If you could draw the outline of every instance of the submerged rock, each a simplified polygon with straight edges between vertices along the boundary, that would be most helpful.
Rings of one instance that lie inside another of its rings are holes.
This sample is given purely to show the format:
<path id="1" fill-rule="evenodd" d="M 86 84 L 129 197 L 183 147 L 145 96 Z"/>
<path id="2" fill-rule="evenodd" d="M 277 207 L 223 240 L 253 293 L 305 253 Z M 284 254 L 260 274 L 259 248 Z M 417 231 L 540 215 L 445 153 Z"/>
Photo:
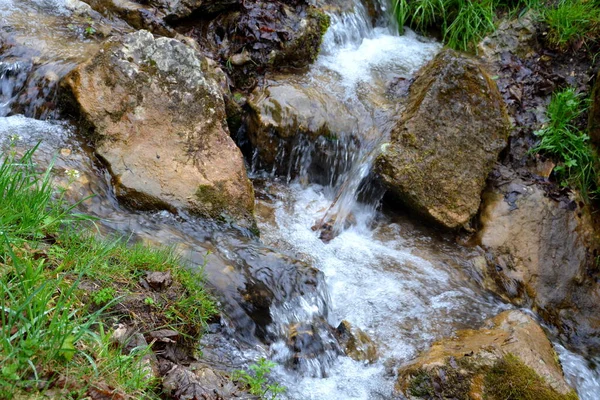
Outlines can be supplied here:
<path id="1" fill-rule="evenodd" d="M 487 263 L 482 263 L 485 286 L 516 304 L 531 307 L 547 321 L 557 327 L 566 340 L 581 350 L 586 347 L 600 348 L 600 327 L 596 321 L 600 311 L 600 287 L 596 282 L 597 270 L 591 245 L 594 239 L 593 229 L 585 210 L 580 209 L 577 203 L 565 196 L 557 201 L 548 197 L 541 187 L 511 175 L 507 168 L 501 168 L 505 173 L 500 177 L 505 183 L 489 189 L 484 193 L 477 241 L 488 253 Z"/>
<path id="2" fill-rule="evenodd" d="M 322 376 L 326 373 L 327 365 L 321 363 L 329 362 L 340 352 L 332 332 L 333 328 L 327 323 L 328 307 L 328 296 L 323 273 L 309 264 L 255 243 L 236 243 L 226 240 L 217 248 L 224 258 L 209 257 L 205 268 L 207 279 L 221 300 L 223 311 L 241 339 L 250 345 L 256 345 L 256 338 L 263 343 L 277 347 L 279 352 L 276 358 L 279 363 L 311 375 Z"/>
<path id="3" fill-rule="evenodd" d="M 379 358 L 378 350 L 377 346 L 367 334 L 359 328 L 352 325 L 344 319 L 339 325 L 336 332 L 341 345 L 347 356 L 357 361 L 365 361 L 369 363 L 375 363 Z"/>
<path id="4" fill-rule="evenodd" d="M 419 71 L 411 87 L 406 109 L 398 125 L 392 132 L 391 142 L 377 159 L 377 170 L 382 180 L 392 193 L 417 212 L 448 228 L 464 226 L 477 212 L 486 178 L 498 156 L 505 145 L 510 125 L 503 101 L 494 82 L 480 65 L 472 59 L 450 50 L 444 50 Z"/>
<path id="5" fill-rule="evenodd" d="M 484 399 L 497 400 L 509 398 L 577 399 L 578 397 L 565 381 L 562 370 L 551 344 L 538 324 L 530 317 L 519 311 L 506 311 L 487 321 L 481 329 L 457 331 L 456 338 L 442 340 L 433 344 L 432 348 L 417 358 L 414 362 L 400 369 L 396 390 L 411 398 L 428 398 Z"/>
<path id="6" fill-rule="evenodd" d="M 125 36 L 121 42 L 110 42 L 94 57 L 71 72 L 62 83 L 66 96 L 73 108 L 82 118 L 96 153 L 107 166 L 113 178 L 117 197 L 123 202 L 140 209 L 182 209 L 197 215 L 213 218 L 232 218 L 253 226 L 253 189 L 247 177 L 242 154 L 230 137 L 225 120 L 225 108 L 218 82 L 221 74 L 203 56 L 177 40 L 165 38 L 156 39 L 146 30 Z"/>

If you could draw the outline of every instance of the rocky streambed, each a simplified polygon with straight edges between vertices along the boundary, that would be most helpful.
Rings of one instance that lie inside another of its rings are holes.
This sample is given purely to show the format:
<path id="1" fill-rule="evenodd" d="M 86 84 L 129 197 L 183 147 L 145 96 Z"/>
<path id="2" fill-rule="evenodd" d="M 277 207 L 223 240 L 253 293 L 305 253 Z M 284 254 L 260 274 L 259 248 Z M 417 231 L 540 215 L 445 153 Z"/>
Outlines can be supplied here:
<path id="1" fill-rule="evenodd" d="M 98 217 L 103 233 L 115 232 L 149 243 L 175 245 L 193 267 L 201 267 L 222 311 L 198 345 L 204 355 L 196 360 L 171 354 L 169 376 L 164 375 L 165 392 L 176 398 L 226 398 L 248 395 L 228 381 L 232 371 L 265 356 L 278 364 L 274 376 L 289 389 L 283 396 L 291 399 L 462 398 L 504 398 L 501 383 L 518 375 L 530 377 L 542 397 L 595 399 L 600 389 L 600 378 L 595 370 L 598 353 L 597 235 L 593 215 L 574 193 L 562 190 L 548 179 L 553 165 L 528 153 L 553 89 L 569 82 L 590 92 L 594 63 L 584 58 L 567 69 L 563 55 L 549 54 L 538 37 L 542 28 L 526 17 L 501 23 L 498 31 L 481 42 L 479 57 L 456 53 L 410 31 L 399 37 L 386 15 L 387 4 L 286 1 L 156 1 L 145 3 L 108 0 L 22 1 L 0 0 L 0 143 L 22 150 L 41 142 L 36 158 L 43 166 L 56 156 L 54 171 L 73 201 L 95 194 L 80 204 L 81 210 Z M 590 124 L 594 127 L 597 111 L 591 111 Z"/>

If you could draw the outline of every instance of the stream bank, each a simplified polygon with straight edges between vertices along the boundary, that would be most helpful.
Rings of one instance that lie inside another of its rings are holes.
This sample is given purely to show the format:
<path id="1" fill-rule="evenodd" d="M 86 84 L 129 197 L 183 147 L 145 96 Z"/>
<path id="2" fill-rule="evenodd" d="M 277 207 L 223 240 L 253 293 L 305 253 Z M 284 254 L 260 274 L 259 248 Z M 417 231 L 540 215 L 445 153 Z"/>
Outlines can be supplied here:
<path id="1" fill-rule="evenodd" d="M 436 342 L 465 329 L 479 329 L 486 320 L 513 306 L 486 289 L 511 299 L 513 278 L 500 275 L 500 287 L 493 287 L 485 272 L 512 271 L 515 266 L 499 264 L 488 239 L 483 250 L 452 232 L 442 232 L 429 226 L 403 207 L 377 209 L 382 190 L 372 179 L 372 163 L 400 120 L 414 74 L 440 51 L 437 43 L 410 32 L 398 37 L 381 18 L 375 18 L 358 2 L 350 10 L 328 7 L 330 23 L 313 66 L 291 64 L 281 70 L 268 65 L 269 46 L 286 36 L 279 26 L 253 32 L 256 54 L 240 52 L 209 52 L 219 62 L 211 63 L 206 57 L 207 48 L 169 32 L 181 41 L 159 39 L 142 32 L 132 33 L 176 50 L 185 42 L 184 54 L 195 54 L 208 85 L 224 93 L 207 95 L 218 102 L 213 111 L 217 116 L 209 126 L 219 131 L 220 139 L 236 152 L 231 165 L 241 165 L 241 153 L 232 147 L 228 136 L 233 136 L 247 157 L 256 198 L 256 221 L 262 235 L 259 242 L 254 230 L 220 213 L 213 219 L 198 218 L 167 194 L 158 207 L 147 208 L 119 193 L 119 178 L 131 168 L 141 170 L 166 158 L 163 152 L 146 152 L 151 159 L 110 171 L 98 142 L 82 143 L 80 131 L 63 144 L 53 124 L 15 116 L 2 119 L 8 130 L 18 130 L 30 145 L 38 138 L 53 138 L 46 154 L 58 153 L 57 174 L 65 173 L 67 166 L 82 173 L 72 198 L 93 193 L 98 197 L 83 202 L 81 210 L 99 216 L 101 229 L 152 243 L 176 244 L 195 268 L 203 265 L 208 284 L 221 301 L 222 318 L 211 325 L 202 343 L 207 364 L 230 371 L 265 356 L 278 362 L 277 376 L 288 388 L 288 398 L 392 398 L 396 372 Z M 4 54 L 3 95 L 10 99 L 5 114 L 54 117 L 55 103 L 28 87 L 53 91 L 46 81 L 56 82 L 104 45 L 104 34 L 118 42 L 138 28 L 112 22 L 83 5 L 57 10 L 42 2 L 28 3 L 30 15 L 44 16 L 39 24 L 70 39 L 57 42 L 67 50 L 54 47 L 23 51 L 39 33 L 15 22 L 19 14 L 8 1 L 2 15 L 13 23 Z M 101 106 L 125 105 L 123 113 L 109 109 L 93 130 L 99 134 L 112 132 L 112 123 L 128 123 L 125 133 L 136 139 L 132 128 L 150 120 L 168 127 L 177 126 L 178 110 L 193 103 L 188 91 L 195 86 L 175 88 L 186 80 L 184 68 L 168 69 L 164 82 L 151 76 L 164 67 L 163 60 L 135 55 L 116 61 L 130 77 L 142 77 L 132 88 L 115 86 L 111 72 L 100 83 L 108 87 Z M 594 360 L 593 346 L 586 359 L 565 349 L 555 341 L 568 383 L 578 390 L 580 397 L 592 399 L 599 380 L 588 364 Z M 334 330 L 343 320 L 360 329 L 376 347 L 379 358 L 366 363 L 345 357 Z M 178 129 L 170 136 L 187 145 L 185 155 L 196 169 L 215 149 L 202 143 L 204 126 L 191 133 Z M 569 227 L 565 234 L 575 241 L 573 275 L 559 280 L 575 280 L 569 291 L 587 284 L 587 252 Z M 509 185 L 485 207 L 514 203 L 521 208 L 530 180 L 520 185 Z M 553 203 L 536 190 L 534 198 L 548 205 L 540 219 L 553 218 L 558 211 L 568 226 L 576 212 L 570 209 L 572 201 Z M 155 94 L 172 97 L 171 114 L 145 107 Z M 517 303 L 540 313 L 561 301 L 554 299 L 545 304 L 541 296 L 536 303 L 527 298 Z M 236 133 L 222 115 L 233 108 L 247 120 Z M 232 69 L 250 67 L 252 82 L 241 82 L 229 73 L 228 60 Z M 559 331 L 564 344 L 572 346 L 580 339 L 594 338 L 592 334 L 569 335 Z M 260 22 L 269 16 L 253 2 L 243 7 Z M 297 9 L 302 17 L 308 5 L 291 3 L 278 8 L 282 15 Z M 47 65 L 57 76 L 41 81 L 34 76 Z M 27 111 L 22 104 L 42 98 L 44 106 Z M 189 32 L 189 20 L 172 23 L 181 32 Z M 136 15 L 148 15 L 149 7 L 132 4 Z M 237 2 L 208 12 L 229 14 Z M 73 29 L 66 27 L 56 14 L 73 18 Z M 516 88 L 500 85 L 501 94 L 515 96 Z M 157 178 L 158 185 L 177 183 L 177 177 Z M 139 145 L 121 152 L 123 156 L 138 155 Z M 180 17 L 168 16 L 160 23 L 164 28 Z M 516 289 L 516 294 L 531 296 L 531 289 Z M 125 96 L 117 103 L 111 89 Z M 219 205 L 204 198 L 201 206 Z M 231 94 L 230 83 L 243 90 Z M 501 161 L 514 150 L 502 152 Z M 573 346 L 582 352 L 590 346 Z M 373 27 L 374 18 L 382 25 Z M 225 42 L 230 40 L 214 31 Z M 111 30 L 100 29 L 106 23 Z"/>

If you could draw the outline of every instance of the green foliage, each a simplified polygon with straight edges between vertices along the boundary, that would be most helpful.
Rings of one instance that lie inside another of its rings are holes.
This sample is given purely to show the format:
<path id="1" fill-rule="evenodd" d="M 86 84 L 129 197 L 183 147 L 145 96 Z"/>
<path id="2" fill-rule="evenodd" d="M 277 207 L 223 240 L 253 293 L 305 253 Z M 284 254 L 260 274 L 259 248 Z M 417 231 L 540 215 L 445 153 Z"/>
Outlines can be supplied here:
<path id="1" fill-rule="evenodd" d="M 101 319 L 116 300 L 117 290 L 115 284 L 133 285 L 147 271 L 169 271 L 188 294 L 170 305 L 175 323 L 184 320 L 201 328 L 215 311 L 214 303 L 205 292 L 202 278 L 182 267 L 172 249 L 152 249 L 139 245 L 130 247 L 121 240 L 100 240 L 83 230 L 83 224 L 91 218 L 73 213 L 75 205 L 67 205 L 64 200 L 64 190 L 55 190 L 51 178 L 51 167 L 44 172 L 37 172 L 32 149 L 20 157 L 13 150 L 3 155 L 0 173 L 0 397 L 9 399 L 36 390 L 42 391 L 51 386 L 61 398 L 84 398 L 92 385 L 113 387 L 116 396 L 131 398 L 158 398 L 158 389 L 143 358 L 151 350 L 145 347 L 126 354 L 112 344 Z M 87 297 L 79 287 L 83 280 L 103 283 L 103 289 Z M 87 307 L 85 301 L 101 305 L 100 309 Z"/>
<path id="2" fill-rule="evenodd" d="M 286 388 L 276 383 L 268 383 L 268 377 L 272 369 L 276 364 L 262 357 L 258 362 L 249 366 L 250 373 L 243 370 L 236 370 L 233 375 L 233 379 L 241 382 L 248 387 L 249 393 L 258 396 L 262 399 L 276 399 L 278 394 L 285 392 Z"/>
<path id="3" fill-rule="evenodd" d="M 557 159 L 559 164 L 554 169 L 554 173 L 563 185 L 573 185 L 580 191 L 584 199 L 594 198 L 598 195 L 597 178 L 599 170 L 598 157 L 596 153 L 589 144 L 589 136 L 575 127 L 575 122 L 586 110 L 586 102 L 574 88 L 567 88 L 555 93 L 552 98 L 547 110 L 548 123 L 545 127 L 535 133 L 541 139 L 538 145 L 531 150 L 536 153 L 542 152 Z"/>
<path id="4" fill-rule="evenodd" d="M 486 396 L 491 400 L 536 400 L 540 399 L 549 400 L 576 400 L 579 398 L 574 391 L 566 394 L 561 394 L 557 392 L 541 377 L 532 369 L 520 361 L 516 356 L 510 354 L 494 364 L 490 371 L 486 373 L 485 380 Z"/>
<path id="5" fill-rule="evenodd" d="M 51 184 L 51 171 L 52 165 L 42 174 L 37 172 L 32 157 L 36 149 L 35 148 L 18 157 L 13 151 L 6 154 L 0 166 L 0 227 L 9 242 L 18 242 L 31 239 L 37 240 L 56 234 L 62 224 L 71 224 L 83 220 L 91 220 L 92 218 L 78 215 L 73 212 L 75 205 L 67 206 L 64 201 L 64 191 L 55 191 Z"/>
<path id="6" fill-rule="evenodd" d="M 529 9 L 536 10 L 537 14 L 548 26 L 548 42 L 557 48 L 565 48 L 579 40 L 597 38 L 600 33 L 600 0 L 559 0 L 555 6 L 549 6 L 545 0 L 394 0 L 394 14 L 401 34 L 405 25 L 423 33 L 431 29 L 440 29 L 443 40 L 448 46 L 454 49 L 464 51 L 474 50 L 478 41 L 495 30 L 495 20 L 497 14 L 520 15 Z"/>
<path id="7" fill-rule="evenodd" d="M 513 10 L 530 7 L 540 0 L 520 0 L 516 1 L 492 0 L 394 0 L 394 14 L 401 33 L 403 32 L 403 27 L 407 25 L 420 32 L 424 32 L 432 28 L 440 28 L 444 41 L 448 46 L 457 50 L 467 51 L 473 49 L 474 45 L 486 35 L 495 29 L 494 22 L 497 9 L 508 9 Z"/>
<path id="8" fill-rule="evenodd" d="M 469 48 L 495 29 L 494 22 L 495 15 L 493 1 L 454 0 L 453 4 L 456 10 L 451 22 L 446 29 L 444 33 L 444 40 L 451 48 L 464 51 L 470 50 Z"/>
<path id="9" fill-rule="evenodd" d="M 105 287 L 100 290 L 96 292 L 92 295 L 92 301 L 95 305 L 100 306 L 107 304 L 115 299 L 116 291 L 113 287 Z"/>
<path id="10" fill-rule="evenodd" d="M 180 296 L 175 300 L 164 305 L 165 310 L 159 307 L 158 302 L 151 298 L 144 300 L 145 304 L 156 307 L 168 317 L 170 326 L 174 329 L 184 325 L 200 332 L 208 319 L 217 313 L 215 302 L 205 289 L 202 271 L 193 271 L 187 268 L 173 248 L 150 248 L 141 244 L 129 245 L 120 238 L 112 238 L 101 240 L 89 234 L 84 234 L 74 231 L 66 231 L 59 237 L 54 246 L 55 250 L 61 252 L 61 259 L 66 268 L 108 286 L 119 281 L 119 290 L 136 290 L 140 278 L 144 277 L 147 272 L 161 272 L 170 271 L 174 281 L 179 282 L 185 290 L 187 296 Z M 95 264 L 93 271 L 78 269 L 81 264 Z"/>
<path id="11" fill-rule="evenodd" d="M 559 48 L 566 48 L 577 40 L 581 40 L 587 38 L 596 38 L 600 33 L 600 1 L 596 0 L 560 0 L 556 8 L 548 8 L 543 13 L 545 22 L 548 24 L 548 41 L 553 45 Z"/>
<path id="12" fill-rule="evenodd" d="M 49 365 L 71 361 L 78 350 L 75 346 L 99 319 L 99 313 L 83 314 L 74 294 L 79 280 L 69 282 L 64 276 L 50 277 L 46 273 L 46 264 L 44 259 L 36 260 L 28 255 L 17 255 L 12 245 L 4 236 L 0 245 L 0 257 L 3 269 L 0 279 L 0 336 L 0 369 L 4 378 L 0 380 L 0 392 L 11 393 L 15 388 L 27 386 L 41 379 Z"/>
<path id="13" fill-rule="evenodd" d="M 102 324 L 96 332 L 88 332 L 84 339 L 94 357 L 94 363 L 86 363 L 82 358 L 77 366 L 77 374 L 101 376 L 109 385 L 119 388 L 121 392 L 136 398 L 153 399 L 160 398 L 154 393 L 158 383 L 154 377 L 146 360 L 152 351 L 149 345 L 134 348 L 128 354 L 124 354 L 122 348 L 112 343 L 110 333 L 105 331 Z"/>

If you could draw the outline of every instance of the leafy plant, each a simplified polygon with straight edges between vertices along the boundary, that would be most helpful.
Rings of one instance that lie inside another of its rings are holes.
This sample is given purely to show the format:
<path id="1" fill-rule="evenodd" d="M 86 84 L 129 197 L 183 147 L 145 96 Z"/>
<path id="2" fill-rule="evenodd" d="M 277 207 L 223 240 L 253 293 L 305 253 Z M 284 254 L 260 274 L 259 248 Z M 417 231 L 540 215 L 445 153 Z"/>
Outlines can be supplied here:
<path id="1" fill-rule="evenodd" d="M 559 163 L 554 169 L 554 173 L 563 185 L 574 185 L 581 193 L 584 199 L 594 198 L 598 194 L 597 179 L 599 168 L 599 161 L 596 153 L 589 144 L 589 136 L 577 128 L 575 124 L 576 119 L 584 113 L 587 105 L 581 94 L 573 88 L 567 88 L 555 93 L 552 98 L 547 110 L 548 122 L 545 127 L 534 133 L 541 139 L 538 145 L 533 148 L 534 153 L 542 152 L 557 159 Z"/>
<path id="2" fill-rule="evenodd" d="M 260 358 L 257 363 L 253 364 L 248 367 L 251 372 L 240 370 L 234 370 L 233 379 L 243 383 L 248 387 L 249 393 L 258 396 L 262 399 L 276 399 L 278 394 L 285 392 L 286 388 L 276 383 L 268 383 L 268 377 L 272 369 L 276 364 L 264 358 Z"/>
<path id="3" fill-rule="evenodd" d="M 92 295 L 92 302 L 98 306 L 101 306 L 106 304 L 114 300 L 116 292 L 114 288 L 110 287 L 106 287 L 96 292 Z"/>

